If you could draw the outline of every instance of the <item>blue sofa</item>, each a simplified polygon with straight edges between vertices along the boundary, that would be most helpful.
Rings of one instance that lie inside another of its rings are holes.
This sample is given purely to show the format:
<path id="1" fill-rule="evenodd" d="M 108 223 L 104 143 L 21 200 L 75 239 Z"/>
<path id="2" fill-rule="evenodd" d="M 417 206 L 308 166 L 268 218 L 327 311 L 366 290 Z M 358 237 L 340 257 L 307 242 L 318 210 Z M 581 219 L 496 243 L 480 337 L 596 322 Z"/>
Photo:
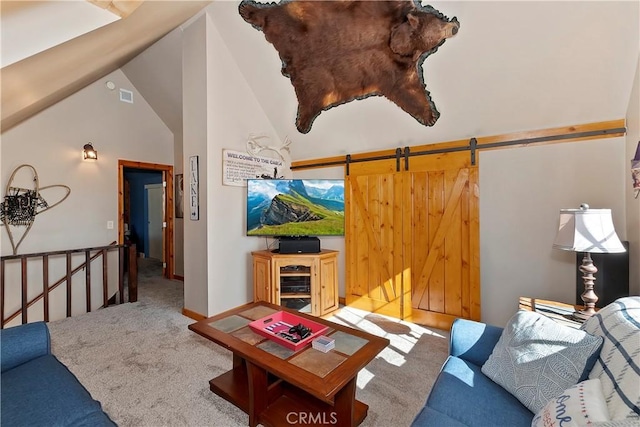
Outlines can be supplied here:
<path id="1" fill-rule="evenodd" d="M 455 319 L 451 331 L 449 356 L 442 369 L 423 408 L 413 421 L 412 427 L 436 427 L 491 426 L 530 427 L 534 415 L 518 399 L 487 377 L 481 371 L 481 367 L 490 356 L 502 333 L 502 328 L 462 319 Z"/>
<path id="2" fill-rule="evenodd" d="M 91 427 L 112 426 L 116 425 L 102 410 L 99 402 L 93 399 L 89 393 L 69 370 L 51 354 L 49 329 L 43 321 L 0 330 L 1 391 L 0 400 L 0 425 L 5 426 L 51 427 L 56 426 Z"/>

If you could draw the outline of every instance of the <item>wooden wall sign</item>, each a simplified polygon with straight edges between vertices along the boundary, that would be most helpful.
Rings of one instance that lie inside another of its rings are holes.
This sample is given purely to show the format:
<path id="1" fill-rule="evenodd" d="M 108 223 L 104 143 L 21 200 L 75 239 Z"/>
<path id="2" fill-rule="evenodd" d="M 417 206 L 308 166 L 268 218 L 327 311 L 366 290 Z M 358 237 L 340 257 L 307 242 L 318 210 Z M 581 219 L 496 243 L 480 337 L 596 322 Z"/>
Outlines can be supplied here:
<path id="1" fill-rule="evenodd" d="M 238 186 L 247 186 L 247 179 L 280 179 L 284 178 L 282 172 L 284 168 L 283 160 L 250 154 L 246 152 L 235 151 L 235 150 L 224 149 L 222 154 L 223 162 L 222 168 L 223 172 L 223 185 Z"/>
<path id="2" fill-rule="evenodd" d="M 457 33 L 460 25 L 456 18 L 450 20 L 434 8 L 421 5 L 420 1 L 360 1 L 356 0 L 334 1 L 285 1 L 267 4 L 243 0 L 238 9 L 243 19 L 265 34 L 266 39 L 276 47 L 282 61 L 282 74 L 290 78 L 299 103 L 296 124 L 300 133 L 308 133 L 316 117 L 323 111 L 350 101 L 375 96 L 385 96 L 422 124 L 428 126 L 434 125 L 439 115 L 424 84 L 422 64 L 426 57 L 435 52 L 444 41 Z"/>
<path id="3" fill-rule="evenodd" d="M 191 220 L 199 220 L 199 161 L 198 156 L 190 156 L 189 161 L 189 174 L 190 178 L 189 195 L 190 217 Z"/>

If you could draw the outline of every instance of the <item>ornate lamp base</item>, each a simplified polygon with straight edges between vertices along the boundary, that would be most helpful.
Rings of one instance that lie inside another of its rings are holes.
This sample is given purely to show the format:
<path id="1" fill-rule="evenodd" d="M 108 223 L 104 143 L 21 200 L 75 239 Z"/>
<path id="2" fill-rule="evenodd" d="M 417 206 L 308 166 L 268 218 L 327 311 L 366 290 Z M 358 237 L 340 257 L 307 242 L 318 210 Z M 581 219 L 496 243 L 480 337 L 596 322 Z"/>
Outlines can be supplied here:
<path id="1" fill-rule="evenodd" d="M 583 274 L 583 278 L 585 289 L 581 296 L 584 303 L 584 309 L 573 313 L 573 317 L 577 320 L 581 321 L 585 321 L 593 315 L 596 314 L 595 305 L 598 300 L 598 298 L 594 291 L 594 283 L 595 279 L 594 274 L 598 271 L 593 263 L 589 252 L 585 252 L 582 263 L 579 269 Z"/>

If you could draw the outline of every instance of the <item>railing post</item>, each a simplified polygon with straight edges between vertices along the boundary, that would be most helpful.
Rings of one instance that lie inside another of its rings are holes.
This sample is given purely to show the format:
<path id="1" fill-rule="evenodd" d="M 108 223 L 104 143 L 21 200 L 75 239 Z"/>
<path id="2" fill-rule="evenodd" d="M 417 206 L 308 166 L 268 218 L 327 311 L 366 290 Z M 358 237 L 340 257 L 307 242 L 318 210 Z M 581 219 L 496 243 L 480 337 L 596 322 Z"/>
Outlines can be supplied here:
<path id="1" fill-rule="evenodd" d="M 85 277 L 86 299 L 86 312 L 91 312 L 91 263 L 90 252 L 88 249 L 85 253 Z"/>
<path id="2" fill-rule="evenodd" d="M 1 260 L 0 263 L 0 329 L 4 329 L 5 311 L 5 260 Z"/>
<path id="3" fill-rule="evenodd" d="M 128 278 L 128 282 L 129 302 L 137 302 L 137 252 L 135 243 L 129 246 L 129 259 Z"/>
<path id="4" fill-rule="evenodd" d="M 71 294 L 72 296 L 72 283 L 71 252 L 67 251 L 66 254 L 66 287 L 67 293 L 66 297 L 67 307 L 67 314 L 66 312 L 67 317 L 71 317 L 72 313 L 71 305 L 72 303 Z"/>
<path id="5" fill-rule="evenodd" d="M 44 317 L 44 321 L 47 322 L 49 321 L 49 257 L 45 254 L 42 259 L 43 263 L 43 299 Z"/>
<path id="6" fill-rule="evenodd" d="M 21 261 L 21 272 L 22 278 L 21 276 L 22 292 L 21 300 L 22 316 L 22 324 L 26 324 L 28 320 L 27 321 L 28 297 L 27 299 L 28 293 L 27 270 L 27 258 L 22 256 Z"/>
<path id="7" fill-rule="evenodd" d="M 118 278 L 119 303 L 122 304 L 124 303 L 124 279 L 125 257 L 125 249 L 124 245 L 120 245 L 118 249 L 119 271 Z"/>
<path id="8" fill-rule="evenodd" d="M 108 294 L 108 275 L 107 268 L 108 270 L 107 255 L 107 251 L 103 249 L 102 252 L 103 278 L 102 283 L 103 281 L 103 307 L 108 307 L 109 304 L 108 299 L 109 299 Z"/>

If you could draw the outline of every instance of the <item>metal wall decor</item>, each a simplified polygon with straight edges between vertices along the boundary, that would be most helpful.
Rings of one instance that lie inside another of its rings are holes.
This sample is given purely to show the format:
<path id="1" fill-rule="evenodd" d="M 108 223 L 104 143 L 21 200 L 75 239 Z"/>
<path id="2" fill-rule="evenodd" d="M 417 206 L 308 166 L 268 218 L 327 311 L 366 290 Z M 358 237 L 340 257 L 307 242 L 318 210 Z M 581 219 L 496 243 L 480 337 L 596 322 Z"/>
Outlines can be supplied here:
<path id="1" fill-rule="evenodd" d="M 69 195 L 71 191 L 69 187 L 65 185 L 59 184 L 40 187 L 38 175 L 36 170 L 32 165 L 24 164 L 17 167 L 12 173 L 6 186 L 4 200 L 0 204 L 0 219 L 6 230 L 13 250 L 13 254 L 16 255 L 18 248 L 23 241 L 33 225 L 36 215 L 40 214 L 62 203 Z M 24 188 L 15 186 L 14 183 L 17 173 L 24 168 L 29 169 L 33 175 L 33 188 Z M 56 202 L 51 204 L 46 201 L 42 194 L 43 190 L 58 188 L 66 190 L 64 196 Z M 26 227 L 16 244 L 14 234 L 16 230 L 11 227 Z"/>

